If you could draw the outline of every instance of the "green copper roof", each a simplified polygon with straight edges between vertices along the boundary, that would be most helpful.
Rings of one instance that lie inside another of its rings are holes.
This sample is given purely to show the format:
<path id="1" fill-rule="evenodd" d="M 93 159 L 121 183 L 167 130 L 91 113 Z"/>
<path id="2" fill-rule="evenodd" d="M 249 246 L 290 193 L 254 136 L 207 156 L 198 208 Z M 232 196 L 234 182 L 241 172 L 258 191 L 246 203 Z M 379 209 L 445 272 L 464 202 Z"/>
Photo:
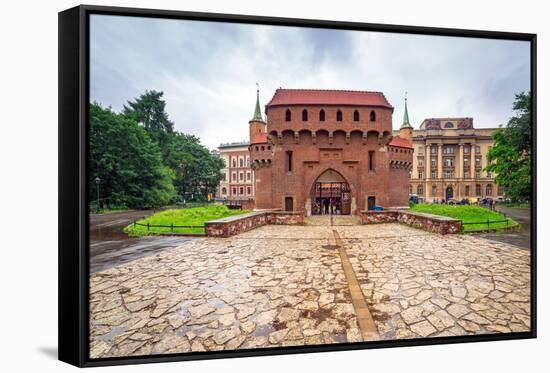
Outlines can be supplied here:
<path id="1" fill-rule="evenodd" d="M 259 101 L 259 89 L 257 89 L 257 98 L 255 108 L 254 115 L 251 121 L 259 121 L 263 122 L 264 121 L 262 117 L 261 109 Z"/>
<path id="2" fill-rule="evenodd" d="M 403 125 L 402 123 L 401 128 L 412 128 L 411 124 L 410 126 L 408 111 L 407 104 L 407 98 L 405 98 L 405 108 L 403 120 Z"/>

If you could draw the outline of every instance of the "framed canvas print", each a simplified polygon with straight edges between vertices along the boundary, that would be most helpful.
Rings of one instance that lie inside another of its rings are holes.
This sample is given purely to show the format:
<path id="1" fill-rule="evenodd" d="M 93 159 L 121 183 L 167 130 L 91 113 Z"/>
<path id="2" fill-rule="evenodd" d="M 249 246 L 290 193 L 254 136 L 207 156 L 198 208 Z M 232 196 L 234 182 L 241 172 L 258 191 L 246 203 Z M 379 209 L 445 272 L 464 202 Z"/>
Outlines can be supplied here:
<path id="1" fill-rule="evenodd" d="M 107 365 L 529 338 L 536 337 L 536 85 L 536 35 L 528 34 L 107 7 L 81 6 L 59 13 L 59 358 L 77 366 Z"/>

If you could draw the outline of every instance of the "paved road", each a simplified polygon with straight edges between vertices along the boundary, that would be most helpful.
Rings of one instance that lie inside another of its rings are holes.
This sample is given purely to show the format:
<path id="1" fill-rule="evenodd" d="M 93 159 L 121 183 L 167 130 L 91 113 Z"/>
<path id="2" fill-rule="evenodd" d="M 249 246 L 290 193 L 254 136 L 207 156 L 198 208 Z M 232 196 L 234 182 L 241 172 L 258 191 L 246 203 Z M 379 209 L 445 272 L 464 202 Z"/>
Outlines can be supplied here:
<path id="1" fill-rule="evenodd" d="M 520 229 L 508 232 L 509 233 L 481 233 L 476 235 L 476 236 L 500 242 L 507 243 L 526 249 L 531 249 L 531 210 L 528 208 L 508 208 L 500 206 L 497 206 L 497 210 L 503 212 L 509 217 L 521 224 Z"/>
<path id="2" fill-rule="evenodd" d="M 144 216 L 154 213 L 153 209 L 107 214 L 91 214 L 90 221 L 90 274 L 117 266 L 142 257 L 158 253 L 167 248 L 176 247 L 194 238 L 191 237 L 157 237 L 153 236 L 145 237 L 129 237 L 122 231 L 124 227 L 130 224 L 135 220 L 140 219 Z"/>

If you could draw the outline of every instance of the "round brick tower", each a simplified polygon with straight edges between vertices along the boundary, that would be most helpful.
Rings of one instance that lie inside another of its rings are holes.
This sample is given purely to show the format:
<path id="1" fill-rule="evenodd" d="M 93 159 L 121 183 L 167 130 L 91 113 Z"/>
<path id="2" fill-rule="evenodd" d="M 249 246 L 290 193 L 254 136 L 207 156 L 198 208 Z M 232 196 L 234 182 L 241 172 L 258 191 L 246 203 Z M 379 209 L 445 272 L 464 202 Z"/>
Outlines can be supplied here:
<path id="1" fill-rule="evenodd" d="M 254 204 L 256 209 L 265 209 L 272 208 L 272 199 L 271 195 L 272 177 L 271 167 L 272 157 L 272 147 L 267 138 L 267 125 L 262 116 L 259 100 L 259 89 L 257 89 L 257 98 L 253 117 L 249 122 L 249 138 L 250 142 L 249 149 L 251 160 L 251 166 L 254 173 Z"/>

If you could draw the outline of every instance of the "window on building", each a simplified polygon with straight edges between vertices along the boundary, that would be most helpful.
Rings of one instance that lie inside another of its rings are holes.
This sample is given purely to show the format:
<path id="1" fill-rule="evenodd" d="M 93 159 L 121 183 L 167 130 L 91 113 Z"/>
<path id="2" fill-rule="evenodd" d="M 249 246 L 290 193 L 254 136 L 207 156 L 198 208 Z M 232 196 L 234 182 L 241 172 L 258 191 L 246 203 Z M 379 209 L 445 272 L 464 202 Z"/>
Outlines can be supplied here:
<path id="1" fill-rule="evenodd" d="M 479 156 L 480 157 L 476 157 L 475 160 L 475 166 L 477 167 L 481 167 L 481 157 Z"/>
<path id="2" fill-rule="evenodd" d="M 325 120 L 325 112 L 322 108 L 319 113 L 319 121 L 324 122 Z"/>
<path id="3" fill-rule="evenodd" d="M 368 152 L 369 160 L 369 171 L 374 171 L 375 169 L 375 163 L 374 165 L 375 159 L 375 153 L 374 151 L 370 151 Z"/>
<path id="4" fill-rule="evenodd" d="M 444 166 L 447 167 L 454 167 L 454 158 L 445 158 L 444 162 Z"/>
<path id="5" fill-rule="evenodd" d="M 374 110 L 373 109 L 370 113 L 370 120 L 371 122 L 375 122 L 376 120 L 376 114 Z"/>
<path id="6" fill-rule="evenodd" d="M 336 114 L 336 120 L 338 121 L 342 121 L 342 111 L 340 110 L 338 110 Z"/>
<path id="7" fill-rule="evenodd" d="M 470 166 L 470 160 L 469 156 L 467 159 L 466 156 L 463 160 L 464 169 L 465 168 L 471 167 Z"/>
<path id="8" fill-rule="evenodd" d="M 465 187 L 465 195 L 466 197 L 470 196 L 470 187 L 471 186 L 467 185 Z"/>
<path id="9" fill-rule="evenodd" d="M 232 158 L 232 167 L 235 168 L 237 167 L 237 162 L 236 158 Z"/>
<path id="10" fill-rule="evenodd" d="M 480 146 L 476 146 L 475 149 L 476 154 L 480 154 L 481 153 L 480 148 Z"/>
<path id="11" fill-rule="evenodd" d="M 291 112 L 288 108 L 285 113 L 285 121 L 291 121 Z"/>
<path id="12" fill-rule="evenodd" d="M 239 160 L 239 167 L 242 168 L 244 167 L 244 161 L 241 157 Z"/>
<path id="13" fill-rule="evenodd" d="M 469 170 L 465 170 L 464 173 L 464 178 L 470 178 L 471 176 L 470 177 L 470 172 Z"/>
<path id="14" fill-rule="evenodd" d="M 222 176 L 221 181 L 226 181 L 226 173 L 222 173 Z"/>
<path id="15" fill-rule="evenodd" d="M 418 185 L 417 188 L 417 194 L 419 195 L 423 195 L 424 193 L 423 185 Z"/>
<path id="16" fill-rule="evenodd" d="M 250 159 L 248 156 L 246 159 L 246 167 L 249 168 L 250 168 Z"/>
<path id="17" fill-rule="evenodd" d="M 435 168 L 437 165 L 437 159 L 432 157 L 430 160 L 431 166 L 433 168 Z"/>
<path id="18" fill-rule="evenodd" d="M 455 150 L 455 147 L 451 145 L 448 145 L 443 147 L 443 153 L 446 154 L 454 154 Z"/>
<path id="19" fill-rule="evenodd" d="M 356 122 L 360 120 L 360 115 L 358 110 L 355 110 L 353 116 L 354 121 L 356 121 Z"/>
<path id="20" fill-rule="evenodd" d="M 232 181 L 237 181 L 237 179 L 236 172 L 233 172 L 232 175 Z"/>
<path id="21" fill-rule="evenodd" d="M 245 173 L 241 172 L 239 174 L 239 180 L 242 181 L 244 180 L 244 174 Z"/>
<path id="22" fill-rule="evenodd" d="M 480 184 L 476 184 L 476 196 L 481 196 L 481 186 Z"/>
<path id="23" fill-rule="evenodd" d="M 424 146 L 420 145 L 421 146 L 418 146 L 417 150 L 419 155 L 423 155 L 424 153 Z"/>
<path id="24" fill-rule="evenodd" d="M 452 128 L 455 126 L 453 126 L 452 122 L 447 122 L 444 124 L 444 128 Z"/>
<path id="25" fill-rule="evenodd" d="M 258 151 L 259 149 L 259 147 L 257 146 L 255 146 L 255 150 Z"/>
<path id="26" fill-rule="evenodd" d="M 430 147 L 430 154 L 432 155 L 436 155 L 437 153 L 437 146 L 433 145 L 431 146 Z M 432 160 L 435 161 L 435 159 Z"/>
<path id="27" fill-rule="evenodd" d="M 424 177 L 424 173 L 422 171 L 418 171 L 418 177 L 419 179 L 423 179 Z"/>
<path id="28" fill-rule="evenodd" d="M 226 195 L 227 193 L 227 188 L 225 187 L 223 187 L 221 191 L 222 193 L 222 195 Z"/>
<path id="29" fill-rule="evenodd" d="M 436 196 L 437 194 L 437 187 L 436 185 L 432 185 L 432 196 Z"/>
<path id="30" fill-rule="evenodd" d="M 232 189 L 232 195 L 237 195 L 237 190 L 234 186 Z"/>
<path id="31" fill-rule="evenodd" d="M 305 108 L 302 112 L 302 121 L 308 121 L 308 113 L 306 109 Z"/>
<path id="32" fill-rule="evenodd" d="M 435 179 L 436 177 L 437 179 L 437 170 L 431 170 L 431 178 Z"/>
<path id="33" fill-rule="evenodd" d="M 493 189 L 492 184 L 487 184 L 486 187 L 486 196 L 492 196 L 493 192 Z"/>
<path id="34" fill-rule="evenodd" d="M 476 170 L 475 176 L 477 179 L 481 178 L 481 172 L 480 170 Z"/>
<path id="35" fill-rule="evenodd" d="M 261 151 L 264 151 L 265 150 L 264 146 L 261 146 Z"/>
<path id="36" fill-rule="evenodd" d="M 470 145 L 464 145 L 464 152 L 465 154 L 469 154 L 470 152 Z"/>
<path id="37" fill-rule="evenodd" d="M 293 161 L 292 156 L 292 151 L 288 151 L 286 152 L 287 160 L 287 172 L 292 172 L 293 164 L 292 166 Z"/>
<path id="38" fill-rule="evenodd" d="M 423 167 L 424 165 L 424 159 L 421 157 L 419 157 L 418 160 L 418 167 Z"/>
<path id="39" fill-rule="evenodd" d="M 244 194 L 244 187 L 240 187 L 239 190 L 239 194 L 242 195 Z"/>
<path id="40" fill-rule="evenodd" d="M 247 195 L 251 195 L 251 187 L 247 187 Z"/>
<path id="41" fill-rule="evenodd" d="M 448 170 L 444 172 L 444 178 L 454 178 L 454 171 L 452 170 Z"/>

